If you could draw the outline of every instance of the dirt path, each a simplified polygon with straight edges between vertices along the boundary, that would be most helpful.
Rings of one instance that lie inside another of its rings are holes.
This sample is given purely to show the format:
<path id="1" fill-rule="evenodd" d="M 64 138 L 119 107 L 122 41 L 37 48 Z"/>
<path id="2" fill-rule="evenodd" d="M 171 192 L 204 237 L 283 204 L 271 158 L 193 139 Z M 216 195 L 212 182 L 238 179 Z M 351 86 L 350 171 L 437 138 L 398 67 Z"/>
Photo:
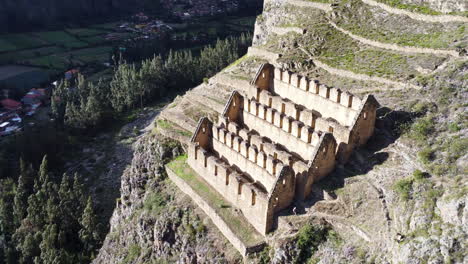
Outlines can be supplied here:
<path id="1" fill-rule="evenodd" d="M 432 23 L 440 23 L 461 22 L 468 23 L 468 19 L 467 17 L 452 15 L 428 15 L 416 13 L 405 10 L 392 7 L 382 3 L 377 2 L 373 0 L 361 0 L 366 4 L 377 7 L 381 8 L 390 13 L 400 15 L 405 15 L 415 20 Z"/>
<path id="2" fill-rule="evenodd" d="M 356 35 L 340 27 L 331 21 L 329 21 L 329 24 L 339 31 L 345 34 L 355 40 L 367 45 L 373 46 L 378 48 L 391 50 L 400 52 L 409 53 L 420 53 L 424 54 L 443 55 L 447 55 L 455 57 L 460 57 L 459 53 L 454 50 L 447 50 L 437 49 L 425 48 L 406 46 L 401 46 L 394 44 L 384 43 L 364 38 Z"/>

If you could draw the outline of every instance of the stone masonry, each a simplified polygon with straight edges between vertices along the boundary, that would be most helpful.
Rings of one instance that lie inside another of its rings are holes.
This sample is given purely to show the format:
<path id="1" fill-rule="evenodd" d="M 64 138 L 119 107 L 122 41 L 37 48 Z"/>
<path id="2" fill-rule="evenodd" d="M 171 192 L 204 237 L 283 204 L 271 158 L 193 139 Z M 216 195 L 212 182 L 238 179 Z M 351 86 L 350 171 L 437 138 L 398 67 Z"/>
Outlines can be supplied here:
<path id="1" fill-rule="evenodd" d="M 263 235 L 274 229 L 274 217 L 278 212 L 287 208 L 295 201 L 301 201 L 310 195 L 313 183 L 324 177 L 334 170 L 336 163 L 345 163 L 355 147 L 365 144 L 373 133 L 378 103 L 372 95 L 368 95 L 361 99 L 347 92 L 325 86 L 315 81 L 291 72 L 276 68 L 267 62 L 261 66 L 249 87 L 242 92 L 233 92 L 217 124 L 212 123 L 207 117 L 201 119 L 189 145 L 188 162 L 193 169 L 234 206 L 239 209 L 253 226 Z"/>

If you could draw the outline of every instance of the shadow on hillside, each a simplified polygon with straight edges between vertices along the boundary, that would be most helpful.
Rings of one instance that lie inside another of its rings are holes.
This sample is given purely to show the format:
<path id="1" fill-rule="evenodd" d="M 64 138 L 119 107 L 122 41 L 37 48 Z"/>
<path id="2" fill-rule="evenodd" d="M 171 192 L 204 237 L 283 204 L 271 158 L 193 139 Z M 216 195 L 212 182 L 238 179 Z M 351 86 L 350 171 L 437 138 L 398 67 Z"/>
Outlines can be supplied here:
<path id="1" fill-rule="evenodd" d="M 381 151 L 397 140 L 401 136 L 404 127 L 407 127 L 417 115 L 413 113 L 402 111 L 394 111 L 388 108 L 384 107 L 377 110 L 376 128 L 374 134 L 369 140 L 366 145 L 359 148 L 354 151 L 347 164 L 343 165 L 338 165 L 332 173 L 314 185 L 313 193 L 310 198 L 303 202 L 294 205 L 298 214 L 305 213 L 307 207 L 309 208 L 319 201 L 324 200 L 323 189 L 333 196 L 336 190 L 343 187 L 346 179 L 354 176 L 366 174 L 376 166 L 383 164 L 389 157 L 389 152 Z"/>

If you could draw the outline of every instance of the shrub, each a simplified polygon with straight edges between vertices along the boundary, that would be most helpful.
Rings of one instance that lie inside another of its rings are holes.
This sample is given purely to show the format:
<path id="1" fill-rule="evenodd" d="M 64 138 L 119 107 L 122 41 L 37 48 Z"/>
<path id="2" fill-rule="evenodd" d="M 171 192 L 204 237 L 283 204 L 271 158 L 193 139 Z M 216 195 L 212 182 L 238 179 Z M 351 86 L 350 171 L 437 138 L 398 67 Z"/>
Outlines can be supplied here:
<path id="1" fill-rule="evenodd" d="M 417 114 L 425 114 L 429 111 L 430 111 L 434 110 L 435 106 L 434 103 L 430 102 L 418 102 L 412 107 L 412 111 L 416 113 Z"/>
<path id="2" fill-rule="evenodd" d="M 259 264 L 268 264 L 271 262 L 270 253 L 269 255 L 271 248 L 268 246 L 266 246 L 259 254 Z"/>
<path id="3" fill-rule="evenodd" d="M 468 138 L 456 138 L 452 140 L 451 141 L 448 147 L 449 162 L 453 162 L 460 158 L 463 155 L 468 152 Z"/>
<path id="4" fill-rule="evenodd" d="M 160 212 L 161 208 L 162 210 L 166 204 L 165 198 L 159 193 L 155 192 L 153 192 L 148 196 L 144 202 L 143 207 L 146 210 L 153 213 L 157 213 Z"/>
<path id="5" fill-rule="evenodd" d="M 424 164 L 428 164 L 432 161 L 434 160 L 434 150 L 433 150 L 429 147 L 425 147 L 427 148 L 423 148 L 418 154 L 418 157 L 420 161 Z"/>
<path id="6" fill-rule="evenodd" d="M 434 122 L 431 118 L 427 117 L 426 118 L 422 118 L 412 125 L 411 130 L 411 137 L 421 142 L 427 139 L 427 137 L 435 131 L 435 127 Z"/>
<path id="7" fill-rule="evenodd" d="M 404 178 L 406 179 L 402 179 L 395 183 L 394 188 L 395 191 L 399 194 L 402 199 L 406 201 L 407 200 L 411 197 L 411 193 L 412 189 L 413 179 L 412 179 Z"/>
<path id="8" fill-rule="evenodd" d="M 316 226 L 311 224 L 307 224 L 300 230 L 298 235 L 296 239 L 296 246 L 298 250 L 298 254 L 292 263 L 307 263 L 307 260 L 310 259 L 313 254 L 317 249 L 319 245 L 327 239 L 328 229 L 320 226 Z"/>
<path id="9" fill-rule="evenodd" d="M 140 256 L 141 252 L 141 248 L 140 246 L 136 244 L 131 244 L 128 250 L 128 253 L 122 262 L 122 263 L 126 264 L 128 263 L 132 263 Z"/>
<path id="10" fill-rule="evenodd" d="M 418 181 L 423 179 L 426 178 L 426 173 L 421 171 L 418 169 L 417 169 L 413 172 L 413 176 L 415 180 L 419 180 Z"/>
<path id="11" fill-rule="evenodd" d="M 448 124 L 448 128 L 450 132 L 457 132 L 461 130 L 461 127 L 456 123 L 453 122 Z"/>

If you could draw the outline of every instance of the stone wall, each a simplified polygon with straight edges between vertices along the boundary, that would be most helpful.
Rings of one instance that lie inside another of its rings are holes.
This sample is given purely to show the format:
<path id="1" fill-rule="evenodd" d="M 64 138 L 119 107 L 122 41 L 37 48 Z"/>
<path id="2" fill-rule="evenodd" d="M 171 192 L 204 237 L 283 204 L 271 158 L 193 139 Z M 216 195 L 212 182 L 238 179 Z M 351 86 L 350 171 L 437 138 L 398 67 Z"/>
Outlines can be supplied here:
<path id="1" fill-rule="evenodd" d="M 173 183 L 177 185 L 178 188 L 192 199 L 211 219 L 212 221 L 223 234 L 236 249 L 240 252 L 242 256 L 246 256 L 249 253 L 255 252 L 259 250 L 264 247 L 264 243 L 257 245 L 249 246 L 243 243 L 241 239 L 239 239 L 235 233 L 224 221 L 217 213 L 215 209 L 213 208 L 206 202 L 186 183 L 176 175 L 173 171 L 166 167 L 166 171 L 169 177 Z"/>
<path id="2" fill-rule="evenodd" d="M 355 147 L 366 143 L 369 138 L 373 133 L 375 122 L 376 111 L 378 104 L 374 97 L 367 97 L 363 100 L 352 94 L 320 84 L 319 82 L 297 74 L 277 68 L 270 64 L 264 64 L 260 68 L 252 84 L 245 92 L 248 98 L 253 98 L 261 104 L 277 110 L 278 115 L 285 115 L 292 124 L 297 121 L 299 126 L 306 130 L 328 132 L 332 133 L 338 144 L 336 150 L 337 160 L 341 163 L 345 163 Z M 274 80 L 268 82 L 262 79 L 262 83 L 271 83 L 269 88 L 256 86 L 257 80 L 269 77 Z M 247 112 L 251 112 L 251 105 L 244 103 L 244 107 L 250 108 Z M 262 72 L 271 72 L 272 67 L 274 74 L 262 74 Z M 265 115 L 261 106 L 259 116 Z M 285 118 L 279 118 L 280 126 Z M 255 110 L 255 114 L 259 111 Z"/>
<path id="3" fill-rule="evenodd" d="M 315 110 L 321 114 L 323 118 L 333 118 L 345 126 L 349 126 L 357 114 L 357 110 L 361 104 L 361 100 L 355 96 L 335 88 L 331 88 L 314 81 L 302 77 L 294 73 L 291 73 L 287 71 L 280 71 L 279 69 L 275 69 L 274 84 L 271 88 L 272 92 L 284 98 L 287 98 L 296 103 L 304 106 L 309 109 Z"/>

